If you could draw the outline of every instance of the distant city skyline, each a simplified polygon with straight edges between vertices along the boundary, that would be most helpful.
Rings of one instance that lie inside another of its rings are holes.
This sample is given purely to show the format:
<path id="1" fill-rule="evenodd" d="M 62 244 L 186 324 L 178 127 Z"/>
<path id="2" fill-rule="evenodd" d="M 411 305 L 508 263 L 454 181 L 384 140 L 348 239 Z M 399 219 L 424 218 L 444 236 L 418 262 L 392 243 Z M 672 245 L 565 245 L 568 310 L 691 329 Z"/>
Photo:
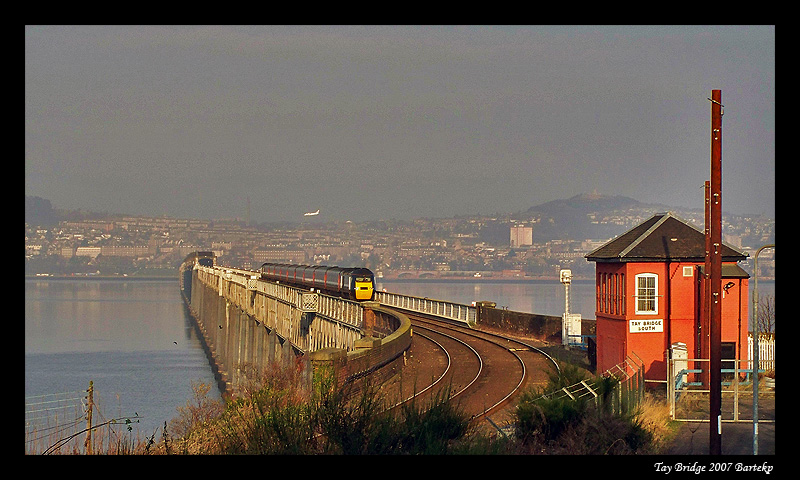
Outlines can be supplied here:
<path id="1" fill-rule="evenodd" d="M 55 208 L 188 218 L 249 218 L 255 223 L 286 221 L 360 221 L 517 212 L 550 201 L 593 192 L 684 208 L 701 208 L 710 162 L 710 90 L 723 90 L 723 212 L 775 216 L 775 26 L 45 26 L 25 28 L 25 194 L 49 199 Z"/>

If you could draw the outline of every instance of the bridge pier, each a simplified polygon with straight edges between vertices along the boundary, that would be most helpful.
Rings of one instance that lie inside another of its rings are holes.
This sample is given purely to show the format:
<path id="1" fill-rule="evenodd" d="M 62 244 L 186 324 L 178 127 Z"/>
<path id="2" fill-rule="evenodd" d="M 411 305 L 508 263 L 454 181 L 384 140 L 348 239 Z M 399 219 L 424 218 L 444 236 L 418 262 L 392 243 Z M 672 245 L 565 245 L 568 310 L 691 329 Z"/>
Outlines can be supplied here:
<path id="1" fill-rule="evenodd" d="M 361 304 L 364 309 L 364 337 L 371 337 L 374 333 L 376 319 L 374 309 L 380 306 L 380 302 L 363 302 Z"/>

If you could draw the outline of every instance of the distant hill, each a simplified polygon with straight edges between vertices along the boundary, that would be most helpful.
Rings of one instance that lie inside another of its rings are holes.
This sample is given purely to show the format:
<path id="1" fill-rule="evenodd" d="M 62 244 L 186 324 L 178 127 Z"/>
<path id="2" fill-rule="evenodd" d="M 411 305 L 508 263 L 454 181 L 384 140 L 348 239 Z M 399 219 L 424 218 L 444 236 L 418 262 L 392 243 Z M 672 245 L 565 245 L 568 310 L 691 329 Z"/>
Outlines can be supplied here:
<path id="1" fill-rule="evenodd" d="M 530 208 L 524 213 L 529 217 L 540 217 L 540 222 L 536 224 L 533 230 L 533 242 L 539 242 L 561 238 L 581 239 L 586 238 L 604 239 L 619 234 L 619 226 L 592 222 L 589 214 L 596 213 L 600 215 L 615 212 L 621 212 L 639 210 L 643 211 L 648 210 L 667 211 L 669 207 L 662 205 L 646 204 L 625 196 L 613 196 L 593 194 L 581 194 L 570 198 L 550 201 Z"/>
<path id="2" fill-rule="evenodd" d="M 30 225 L 43 226 L 50 226 L 57 225 L 60 221 L 69 220 L 73 221 L 78 220 L 105 218 L 109 217 L 108 212 L 97 212 L 78 210 L 70 210 L 54 208 L 50 200 L 35 196 L 31 196 L 25 195 L 25 222 Z"/>
<path id="3" fill-rule="evenodd" d="M 592 212 L 599 211 L 609 211 L 639 207 L 645 204 L 631 198 L 623 196 L 611 196 L 595 194 L 581 194 L 567 199 L 554 200 L 528 209 L 527 213 L 540 213 L 558 216 L 576 214 L 585 215 Z"/>
<path id="4" fill-rule="evenodd" d="M 53 208 L 49 200 L 34 196 L 25 196 L 25 222 L 30 225 L 47 226 L 58 224 L 59 216 Z"/>

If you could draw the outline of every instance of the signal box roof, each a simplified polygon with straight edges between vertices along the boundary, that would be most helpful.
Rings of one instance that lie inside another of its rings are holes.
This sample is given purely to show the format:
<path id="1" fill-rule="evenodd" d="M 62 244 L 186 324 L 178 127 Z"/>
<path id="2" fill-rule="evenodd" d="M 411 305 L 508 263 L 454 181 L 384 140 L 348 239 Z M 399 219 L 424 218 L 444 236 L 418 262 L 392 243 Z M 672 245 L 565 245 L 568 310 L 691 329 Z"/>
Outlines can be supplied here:
<path id="1" fill-rule="evenodd" d="M 586 255 L 587 260 L 598 262 L 649 262 L 682 261 L 705 262 L 705 234 L 701 231 L 670 213 L 659 213 L 637 226 Z M 746 260 L 748 255 L 723 243 L 721 247 L 722 261 L 727 262 Z"/>

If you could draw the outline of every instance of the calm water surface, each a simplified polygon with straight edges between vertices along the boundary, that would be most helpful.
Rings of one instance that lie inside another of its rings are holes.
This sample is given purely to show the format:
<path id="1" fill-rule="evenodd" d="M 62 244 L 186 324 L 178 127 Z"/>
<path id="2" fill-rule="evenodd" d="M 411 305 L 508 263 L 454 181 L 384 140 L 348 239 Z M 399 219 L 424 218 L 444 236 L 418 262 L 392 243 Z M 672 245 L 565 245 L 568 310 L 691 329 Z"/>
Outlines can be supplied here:
<path id="1" fill-rule="evenodd" d="M 192 399 L 192 382 L 203 382 L 213 385 L 209 395 L 219 398 L 211 369 L 182 304 L 177 281 L 68 280 L 50 281 L 25 280 L 25 393 L 26 397 L 86 390 L 92 380 L 96 399 L 105 419 L 134 416 L 143 417 L 137 426 L 139 433 L 149 436 L 178 414 L 177 409 Z"/>
<path id="2" fill-rule="evenodd" d="M 389 292 L 471 305 L 475 301 L 488 301 L 495 302 L 497 307 L 515 311 L 560 316 L 565 312 L 565 286 L 558 282 L 540 282 L 500 283 L 472 282 L 412 282 L 390 281 L 392 282 L 377 282 L 377 289 L 385 289 Z M 587 318 L 594 318 L 595 295 L 593 282 L 574 282 L 569 288 L 570 302 L 570 313 L 578 313 Z"/>

